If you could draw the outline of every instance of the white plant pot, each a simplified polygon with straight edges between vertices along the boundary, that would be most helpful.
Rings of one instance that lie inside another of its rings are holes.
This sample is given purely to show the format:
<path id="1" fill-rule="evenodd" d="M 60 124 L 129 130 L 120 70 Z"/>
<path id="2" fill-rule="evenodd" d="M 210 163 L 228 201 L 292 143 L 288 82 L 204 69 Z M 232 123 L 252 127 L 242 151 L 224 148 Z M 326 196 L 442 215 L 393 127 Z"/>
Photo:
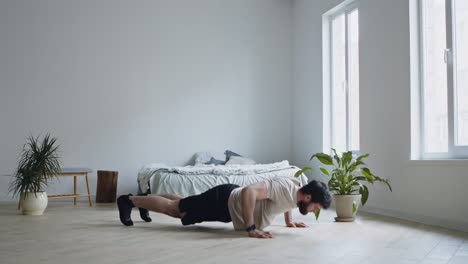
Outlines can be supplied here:
<path id="1" fill-rule="evenodd" d="M 28 215 L 42 215 L 47 206 L 48 202 L 48 198 L 46 192 L 39 192 L 35 193 L 27 193 L 27 195 L 23 194 L 20 197 L 20 202 L 22 209 L 23 214 Z"/>
<path id="2" fill-rule="evenodd" d="M 339 222 L 350 222 L 354 221 L 359 206 L 361 202 L 361 196 L 360 194 L 358 195 L 334 195 L 335 207 L 336 207 L 337 217 L 334 219 Z M 353 212 L 353 204 L 355 204 L 355 209 Z"/>

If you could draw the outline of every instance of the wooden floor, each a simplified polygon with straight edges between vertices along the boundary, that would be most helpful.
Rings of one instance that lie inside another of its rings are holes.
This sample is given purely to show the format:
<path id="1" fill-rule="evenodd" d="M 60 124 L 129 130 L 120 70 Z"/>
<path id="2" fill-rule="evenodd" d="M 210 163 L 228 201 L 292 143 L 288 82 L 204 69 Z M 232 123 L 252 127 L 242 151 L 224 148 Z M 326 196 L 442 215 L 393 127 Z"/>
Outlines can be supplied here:
<path id="1" fill-rule="evenodd" d="M 17 213 L 15 203 L 0 203 L 0 263 L 5 264 L 30 263 L 113 263 L 218 263 L 222 264 L 271 263 L 289 264 L 320 263 L 360 264 L 371 263 L 383 264 L 390 263 L 428 263 L 432 264 L 447 263 L 468 264 L 468 234 L 370 214 L 361 213 L 356 223 L 334 223 L 334 211 L 325 211 L 317 223 L 312 216 L 303 217 L 297 214 L 298 219 L 307 221 L 311 228 L 304 229 L 290 229 L 283 226 L 282 217 L 277 218 L 275 224 L 268 229 L 273 232 L 275 238 L 270 240 L 261 240 L 246 237 L 245 233 L 233 231 L 231 224 L 215 223 L 205 223 L 196 226 L 182 227 L 179 220 L 152 213 L 153 223 L 145 223 L 138 219 L 138 210 L 133 210 L 134 227 L 126 227 L 120 224 L 116 207 L 112 204 L 100 204 L 90 209 L 84 201 L 74 207 L 72 201 L 50 201 L 48 209 L 43 216 L 24 216 Z"/>

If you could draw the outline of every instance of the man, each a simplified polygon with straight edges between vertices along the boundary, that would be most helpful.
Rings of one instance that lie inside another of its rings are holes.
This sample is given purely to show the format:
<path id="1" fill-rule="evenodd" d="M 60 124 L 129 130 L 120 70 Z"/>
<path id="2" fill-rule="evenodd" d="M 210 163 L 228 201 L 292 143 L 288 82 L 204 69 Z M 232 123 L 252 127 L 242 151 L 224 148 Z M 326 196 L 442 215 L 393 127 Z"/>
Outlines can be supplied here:
<path id="1" fill-rule="evenodd" d="M 133 225 L 131 218 L 131 209 L 137 206 L 140 210 L 140 216 L 147 222 L 151 221 L 147 210 L 162 213 L 180 219 L 183 225 L 189 225 L 206 221 L 233 222 L 235 230 L 246 230 L 249 237 L 262 238 L 272 238 L 272 234 L 262 230 L 270 225 L 276 215 L 284 213 L 286 225 L 290 227 L 306 227 L 305 223 L 294 223 L 291 218 L 291 209 L 298 207 L 301 214 L 305 215 L 309 212 L 314 212 L 322 208 L 326 209 L 330 206 L 331 198 L 326 186 L 323 182 L 313 181 L 302 187 L 296 179 L 282 177 L 276 177 L 243 187 L 231 184 L 219 185 L 201 194 L 184 198 L 174 195 L 135 196 L 129 195 L 120 196 L 117 201 L 119 209 L 120 219 L 123 224 L 129 226 Z"/>

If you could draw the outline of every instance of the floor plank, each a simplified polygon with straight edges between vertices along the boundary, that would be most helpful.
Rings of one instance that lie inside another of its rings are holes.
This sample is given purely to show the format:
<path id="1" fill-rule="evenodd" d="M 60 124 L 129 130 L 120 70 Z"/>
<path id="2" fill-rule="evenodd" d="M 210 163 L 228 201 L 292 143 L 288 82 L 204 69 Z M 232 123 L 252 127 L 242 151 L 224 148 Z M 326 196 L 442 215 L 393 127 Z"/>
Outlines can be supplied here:
<path id="1" fill-rule="evenodd" d="M 41 216 L 26 216 L 18 214 L 14 203 L 0 203 L 0 263 L 84 263 L 210 263 L 286 263 L 290 264 L 317 263 L 335 264 L 374 263 L 382 264 L 391 263 L 414 264 L 418 263 L 437 264 L 451 264 L 468 263 L 468 233 L 459 232 L 362 212 L 355 223 L 334 223 L 334 212 L 330 210 L 323 212 L 318 222 L 311 216 L 302 216 L 295 212 L 295 218 L 311 225 L 306 229 L 291 229 L 283 226 L 282 217 L 278 217 L 269 229 L 276 238 L 269 240 L 249 239 L 244 232 L 234 232 L 231 224 L 217 223 L 206 223 L 187 227 L 181 226 L 180 221 L 163 215 L 152 213 L 153 223 L 145 223 L 139 220 L 138 211 L 134 210 L 132 215 L 136 226 L 128 227 L 121 225 L 118 219 L 118 212 L 114 204 L 98 204 L 90 209 L 84 201 L 74 207 L 72 202 L 58 201 L 51 201 L 45 214 Z"/>

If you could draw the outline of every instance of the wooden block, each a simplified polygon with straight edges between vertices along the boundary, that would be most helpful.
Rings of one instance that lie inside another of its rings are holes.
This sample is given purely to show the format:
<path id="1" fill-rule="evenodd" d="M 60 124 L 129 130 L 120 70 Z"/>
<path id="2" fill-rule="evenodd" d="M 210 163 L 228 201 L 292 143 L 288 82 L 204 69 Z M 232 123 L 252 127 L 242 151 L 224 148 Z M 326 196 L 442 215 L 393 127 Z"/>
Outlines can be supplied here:
<path id="1" fill-rule="evenodd" d="M 118 176 L 118 171 L 107 171 L 97 170 L 97 184 L 96 199 L 96 203 L 115 203 L 116 201 L 117 186 Z"/>

